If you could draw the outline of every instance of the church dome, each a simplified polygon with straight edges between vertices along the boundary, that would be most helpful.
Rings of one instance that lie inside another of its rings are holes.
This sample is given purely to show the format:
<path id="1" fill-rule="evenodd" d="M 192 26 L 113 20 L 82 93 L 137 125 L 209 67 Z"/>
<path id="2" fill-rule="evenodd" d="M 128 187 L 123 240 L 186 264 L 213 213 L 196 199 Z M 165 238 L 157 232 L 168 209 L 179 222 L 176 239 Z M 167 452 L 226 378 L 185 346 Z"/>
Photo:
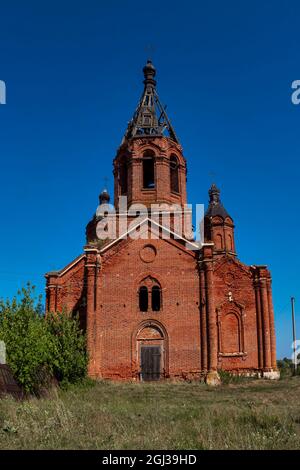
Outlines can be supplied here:
<path id="1" fill-rule="evenodd" d="M 108 204 L 110 200 L 110 196 L 107 190 L 108 189 L 102 189 L 104 190 L 100 193 L 99 198 L 100 205 L 101 204 Z"/>
<path id="2" fill-rule="evenodd" d="M 210 189 L 209 190 L 209 206 L 205 215 L 207 217 L 212 217 L 219 216 L 225 219 L 226 217 L 230 217 L 228 213 L 221 202 L 220 197 L 220 189 L 214 184 L 212 184 Z"/>

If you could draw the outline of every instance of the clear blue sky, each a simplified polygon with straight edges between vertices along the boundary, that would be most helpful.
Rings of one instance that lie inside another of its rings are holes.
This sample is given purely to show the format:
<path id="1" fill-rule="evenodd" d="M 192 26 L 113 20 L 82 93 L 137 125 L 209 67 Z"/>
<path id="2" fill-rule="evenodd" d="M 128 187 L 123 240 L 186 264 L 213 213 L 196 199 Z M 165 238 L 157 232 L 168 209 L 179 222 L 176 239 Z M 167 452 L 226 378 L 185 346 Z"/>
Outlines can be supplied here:
<path id="1" fill-rule="evenodd" d="M 0 77 L 7 85 L 7 105 L 0 105 L 0 149 L 1 165 L 0 296 L 11 297 L 28 279 L 37 285 L 38 291 L 44 293 L 44 272 L 62 267 L 82 252 L 85 239 L 85 226 L 96 209 L 99 193 L 107 176 L 112 193 L 112 160 L 142 90 L 142 68 L 148 55 L 147 46 L 152 45 L 151 55 L 157 69 L 158 90 L 161 100 L 168 105 L 168 112 L 188 160 L 188 196 L 191 203 L 206 203 L 213 171 L 225 206 L 235 220 L 237 248 L 240 260 L 248 264 L 268 264 L 272 272 L 278 348 L 278 356 L 291 355 L 290 295 L 294 295 L 299 302 L 298 324 L 300 333 L 299 245 L 300 235 L 299 200 L 300 107 L 291 103 L 291 82 L 300 78 L 300 1 L 255 0 L 247 1 L 172 1 L 156 2 L 75 0 L 11 1 L 0 4 Z"/>

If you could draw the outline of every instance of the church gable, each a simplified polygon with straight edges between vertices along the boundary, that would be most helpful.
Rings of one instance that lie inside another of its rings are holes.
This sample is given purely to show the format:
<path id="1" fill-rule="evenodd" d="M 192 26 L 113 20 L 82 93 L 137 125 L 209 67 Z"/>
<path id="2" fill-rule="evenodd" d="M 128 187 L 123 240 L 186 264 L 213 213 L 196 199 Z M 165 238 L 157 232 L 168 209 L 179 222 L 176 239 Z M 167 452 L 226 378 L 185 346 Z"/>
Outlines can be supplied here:
<path id="1" fill-rule="evenodd" d="M 254 286 L 252 274 L 250 267 L 244 265 L 234 258 L 226 256 L 217 261 L 214 270 L 214 282 L 216 301 L 216 305 L 217 305 L 223 302 L 225 298 L 233 300 L 246 305 L 247 307 L 255 310 Z"/>
<path id="2" fill-rule="evenodd" d="M 196 266 L 196 262 L 197 254 L 191 250 L 187 250 L 183 244 L 173 239 L 162 239 L 164 238 L 153 239 L 149 238 L 133 240 L 129 238 L 125 240 L 119 239 L 117 243 L 112 245 L 101 254 L 101 261 L 104 271 L 107 266 L 112 266 L 110 269 L 117 271 L 124 265 L 129 266 L 135 270 L 141 269 L 147 271 L 152 270 L 159 266 L 160 270 L 172 269 L 176 271 L 176 268 L 180 269 L 180 264 Z M 150 235 L 150 231 L 147 233 Z M 178 265 L 176 266 L 177 261 Z"/>
<path id="3" fill-rule="evenodd" d="M 142 222 L 135 224 L 133 229 L 129 229 L 127 233 L 115 240 L 105 245 L 100 251 L 104 264 L 106 260 L 111 260 L 115 255 L 119 256 L 124 251 L 132 244 L 134 250 L 137 243 L 144 245 L 156 244 L 158 240 L 162 244 L 170 245 L 177 249 L 184 255 L 194 258 L 196 257 L 199 250 L 198 246 L 194 243 L 181 237 L 176 238 L 176 236 L 173 232 L 152 220 L 146 217 Z"/>
<path id="4" fill-rule="evenodd" d="M 76 258 L 76 259 L 60 271 L 52 272 L 46 274 L 47 282 L 47 310 L 52 311 L 61 310 L 65 308 L 69 311 L 77 311 L 80 313 L 83 309 L 85 301 L 85 289 L 84 284 L 85 272 L 85 254 L 84 254 Z M 51 306 L 50 303 L 50 299 L 52 299 Z"/>
<path id="5" fill-rule="evenodd" d="M 229 283 L 230 273 L 233 277 L 237 276 L 240 278 L 248 279 L 252 279 L 251 268 L 246 265 L 242 263 L 237 259 L 233 257 L 228 256 L 224 256 L 220 258 L 215 262 L 214 271 L 216 277 L 224 278 L 224 276 L 228 276 L 227 284 L 231 284 Z M 224 279 L 225 284 L 226 280 Z"/>

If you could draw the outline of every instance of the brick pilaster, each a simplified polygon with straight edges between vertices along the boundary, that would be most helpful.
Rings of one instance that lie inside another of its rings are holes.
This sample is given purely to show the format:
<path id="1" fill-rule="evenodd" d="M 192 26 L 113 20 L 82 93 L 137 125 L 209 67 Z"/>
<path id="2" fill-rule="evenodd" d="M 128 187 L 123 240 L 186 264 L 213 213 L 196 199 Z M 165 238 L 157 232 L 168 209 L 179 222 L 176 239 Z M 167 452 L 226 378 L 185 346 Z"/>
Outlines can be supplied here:
<path id="1" fill-rule="evenodd" d="M 213 284 L 213 265 L 212 252 L 213 246 L 204 247 L 204 258 L 203 262 L 205 267 L 206 298 L 206 311 L 208 327 L 208 367 L 210 371 L 217 371 L 218 340 L 217 325 L 215 305 L 214 299 Z"/>
<path id="2" fill-rule="evenodd" d="M 260 287 L 258 279 L 256 278 L 254 282 L 255 296 L 256 309 L 257 331 L 257 343 L 258 345 L 257 349 L 258 355 L 258 365 L 259 369 L 263 369 L 264 365 L 264 356 L 263 352 L 264 350 L 263 341 L 262 320 L 261 304 L 260 291 Z"/>
<path id="3" fill-rule="evenodd" d="M 87 349 L 89 358 L 88 369 L 88 374 L 91 376 L 95 375 L 96 365 L 95 355 L 96 353 L 95 343 L 96 333 L 96 319 L 97 297 L 97 287 L 98 265 L 98 250 L 94 248 L 85 247 L 86 257 L 86 261 L 85 268 L 86 272 L 87 294 L 87 305 L 86 316 L 87 314 L 86 322 L 87 328 L 86 332 L 87 338 Z"/>
<path id="4" fill-rule="evenodd" d="M 271 363 L 271 350 L 270 333 L 269 310 L 268 297 L 266 279 L 265 277 L 260 278 L 260 287 L 261 299 L 262 319 L 263 333 L 264 355 L 264 369 L 270 370 L 272 368 Z"/>
<path id="5" fill-rule="evenodd" d="M 207 336 L 207 326 L 206 303 L 205 280 L 205 274 L 201 261 L 198 265 L 199 269 L 200 291 L 200 303 L 199 307 L 200 311 L 201 338 L 201 368 L 205 373 L 208 369 Z"/>
<path id="6" fill-rule="evenodd" d="M 276 350 L 276 338 L 275 334 L 274 313 L 272 296 L 271 277 L 269 277 L 266 282 L 267 282 L 267 289 L 268 303 L 269 315 L 270 335 L 271 357 L 271 364 L 272 368 L 276 370 L 277 369 Z"/>
<path id="7" fill-rule="evenodd" d="M 47 296 L 49 296 L 48 299 L 48 312 L 52 313 L 56 312 L 57 300 L 57 286 L 54 284 L 50 284 L 47 288 Z"/>

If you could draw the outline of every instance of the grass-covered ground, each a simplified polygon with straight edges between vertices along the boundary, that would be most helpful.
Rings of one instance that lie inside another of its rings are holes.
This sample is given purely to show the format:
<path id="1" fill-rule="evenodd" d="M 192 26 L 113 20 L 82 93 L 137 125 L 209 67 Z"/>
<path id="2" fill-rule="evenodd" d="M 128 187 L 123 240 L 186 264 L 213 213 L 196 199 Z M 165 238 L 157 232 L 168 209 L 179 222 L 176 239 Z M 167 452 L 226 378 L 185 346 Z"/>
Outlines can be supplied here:
<path id="1" fill-rule="evenodd" d="M 200 383 L 160 383 L 140 384 L 101 382 L 73 387 L 68 390 L 54 391 L 49 399 L 32 399 L 22 402 L 17 402 L 10 398 L 0 399 L 0 449 L 187 449 L 300 449 L 300 376 L 273 382 L 262 380 L 245 380 L 221 386 L 215 389 Z"/>

